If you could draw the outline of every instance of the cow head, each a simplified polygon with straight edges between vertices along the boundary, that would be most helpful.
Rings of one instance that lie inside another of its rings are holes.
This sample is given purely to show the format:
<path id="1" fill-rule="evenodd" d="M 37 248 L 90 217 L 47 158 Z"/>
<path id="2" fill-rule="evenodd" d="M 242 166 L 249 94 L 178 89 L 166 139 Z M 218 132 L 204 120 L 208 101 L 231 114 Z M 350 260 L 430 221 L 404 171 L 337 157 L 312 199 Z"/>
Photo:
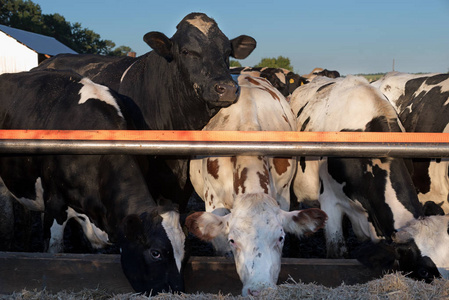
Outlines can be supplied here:
<path id="1" fill-rule="evenodd" d="M 121 250 L 121 262 L 124 273 L 128 279 L 135 291 L 153 295 L 163 291 L 167 292 L 184 291 L 184 285 L 181 270 L 181 266 L 184 256 L 184 244 L 185 236 L 179 224 L 179 214 L 174 210 L 165 211 L 155 208 L 153 211 L 144 213 L 139 216 L 134 214 L 126 217 L 121 226 L 119 243 Z"/>
<path id="2" fill-rule="evenodd" d="M 429 282 L 435 277 L 440 277 L 440 275 L 447 279 L 449 278 L 449 215 L 435 215 L 413 220 L 399 230 L 392 236 L 398 256 L 399 266 L 402 271 L 410 272 L 410 276 L 422 280 Z"/>
<path id="3" fill-rule="evenodd" d="M 189 216 L 186 220 L 186 225 L 190 232 L 202 240 L 209 241 L 221 234 L 226 235 L 234 257 L 237 271 L 243 284 L 242 295 L 257 295 L 262 288 L 275 286 L 280 272 L 282 248 L 284 244 L 285 231 L 299 235 L 313 232 L 323 227 L 327 218 L 326 214 L 319 209 L 311 209 L 288 212 L 281 210 L 274 199 L 263 193 L 247 194 L 236 200 L 230 214 L 220 216 L 206 212 L 197 212 Z"/>
<path id="4" fill-rule="evenodd" d="M 405 273 L 409 276 L 418 280 L 423 280 L 429 283 L 435 278 L 443 277 L 449 279 L 449 215 L 435 215 L 412 220 L 392 235 L 392 242 L 381 242 L 358 251 L 357 255 L 357 259 L 369 267 L 383 269 L 396 269 Z"/>
<path id="5" fill-rule="evenodd" d="M 241 59 L 245 58 L 256 48 L 256 41 L 251 37 L 243 35 L 230 41 L 221 31 L 215 21 L 204 14 L 198 13 L 193 13 L 188 15 L 178 24 L 176 32 L 171 39 L 159 32 L 149 32 L 144 37 L 144 41 L 158 54 L 163 57 L 169 62 L 176 65 L 180 76 L 179 80 L 187 83 L 187 88 L 192 89 L 197 97 L 204 100 L 210 107 L 225 107 L 237 101 L 239 90 L 238 86 L 232 79 L 229 69 L 229 56 Z"/>

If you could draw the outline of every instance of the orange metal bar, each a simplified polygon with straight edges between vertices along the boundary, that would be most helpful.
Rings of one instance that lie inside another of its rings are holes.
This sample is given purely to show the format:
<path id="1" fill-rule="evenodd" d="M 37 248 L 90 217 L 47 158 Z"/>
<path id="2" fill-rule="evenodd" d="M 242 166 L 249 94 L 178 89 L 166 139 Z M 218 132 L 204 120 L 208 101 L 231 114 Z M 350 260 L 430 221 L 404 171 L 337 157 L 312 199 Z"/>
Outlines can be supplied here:
<path id="1" fill-rule="evenodd" d="M 331 142 L 364 143 L 449 143 L 449 133 L 422 133 L 374 132 L 295 132 L 273 131 L 167 131 L 160 130 L 142 131 L 115 130 L 0 130 L 0 140 L 4 140 L 8 139 L 15 140 L 81 140 L 150 141 L 164 141 L 235 142 Z"/>

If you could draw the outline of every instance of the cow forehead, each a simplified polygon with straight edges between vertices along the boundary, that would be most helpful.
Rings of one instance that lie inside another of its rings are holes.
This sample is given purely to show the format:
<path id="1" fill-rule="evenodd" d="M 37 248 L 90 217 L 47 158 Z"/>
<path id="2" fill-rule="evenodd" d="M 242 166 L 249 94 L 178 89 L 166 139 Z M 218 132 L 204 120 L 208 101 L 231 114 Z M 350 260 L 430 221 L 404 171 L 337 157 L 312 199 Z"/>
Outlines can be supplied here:
<path id="1" fill-rule="evenodd" d="M 273 231 L 277 231 L 278 227 L 276 224 L 280 225 L 277 215 L 279 210 L 279 208 L 275 200 L 271 197 L 265 194 L 259 193 L 247 194 L 236 198 L 233 209 L 231 211 L 231 218 L 229 219 L 230 233 L 257 235 L 258 231 L 265 231 L 269 232 Z"/>
<path id="2" fill-rule="evenodd" d="M 186 20 L 188 23 L 200 30 L 203 34 L 207 36 L 211 27 L 215 25 L 215 24 L 213 21 L 209 20 L 204 20 L 202 16 L 198 15 L 191 19 Z"/>

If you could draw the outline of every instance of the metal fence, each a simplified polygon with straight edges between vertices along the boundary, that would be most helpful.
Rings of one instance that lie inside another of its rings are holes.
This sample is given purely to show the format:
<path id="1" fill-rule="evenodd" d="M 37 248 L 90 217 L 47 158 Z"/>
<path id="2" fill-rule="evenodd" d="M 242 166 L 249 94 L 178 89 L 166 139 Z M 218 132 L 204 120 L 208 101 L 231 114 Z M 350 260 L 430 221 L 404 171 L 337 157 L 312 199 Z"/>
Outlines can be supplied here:
<path id="1" fill-rule="evenodd" d="M 136 154 L 167 155 L 211 155 L 215 156 L 242 155 L 301 156 L 382 157 L 397 157 L 440 158 L 449 157 L 449 133 L 398 133 L 384 132 L 380 133 L 366 132 L 289 132 L 263 131 L 251 132 L 229 131 L 105 131 L 101 130 L 83 131 L 37 130 L 0 130 L 0 154 Z"/>

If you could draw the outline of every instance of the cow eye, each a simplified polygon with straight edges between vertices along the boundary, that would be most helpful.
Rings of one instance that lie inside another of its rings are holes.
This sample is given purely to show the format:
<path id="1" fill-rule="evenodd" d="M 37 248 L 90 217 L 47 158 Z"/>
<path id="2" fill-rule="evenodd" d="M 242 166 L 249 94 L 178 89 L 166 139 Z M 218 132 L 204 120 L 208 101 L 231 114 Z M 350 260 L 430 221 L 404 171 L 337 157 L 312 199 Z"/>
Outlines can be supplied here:
<path id="1" fill-rule="evenodd" d="M 183 55 L 188 55 L 190 52 L 186 49 L 182 49 L 181 52 Z"/>
<path id="2" fill-rule="evenodd" d="M 236 244 L 234 243 L 236 242 L 232 239 L 229 239 L 229 243 L 232 245 Z"/>
<path id="3" fill-rule="evenodd" d="M 279 242 L 283 242 L 284 241 L 284 237 L 282 236 L 279 237 Z"/>
<path id="4" fill-rule="evenodd" d="M 160 259 L 161 257 L 161 253 L 157 250 L 151 250 L 150 252 L 152 257 L 155 259 Z"/>

